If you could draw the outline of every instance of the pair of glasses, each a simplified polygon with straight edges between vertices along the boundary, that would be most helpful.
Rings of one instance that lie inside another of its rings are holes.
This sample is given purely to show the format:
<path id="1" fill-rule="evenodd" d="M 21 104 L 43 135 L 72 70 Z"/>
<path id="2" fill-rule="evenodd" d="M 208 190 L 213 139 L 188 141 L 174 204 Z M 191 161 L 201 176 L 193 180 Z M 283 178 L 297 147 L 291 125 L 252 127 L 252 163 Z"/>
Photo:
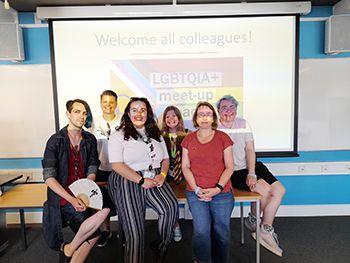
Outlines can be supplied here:
<path id="1" fill-rule="evenodd" d="M 229 106 L 224 106 L 220 107 L 220 111 L 224 111 L 225 112 L 229 111 L 233 111 L 237 108 L 233 105 Z"/>
<path id="2" fill-rule="evenodd" d="M 198 113 L 197 116 L 198 118 L 202 118 L 206 117 L 209 118 L 213 117 L 213 113 L 207 112 L 209 113 Z"/>
<path id="3" fill-rule="evenodd" d="M 130 111 L 131 114 L 134 115 L 138 113 L 142 114 L 143 115 L 147 114 L 147 110 L 148 109 L 139 107 L 137 108 L 131 108 Z"/>

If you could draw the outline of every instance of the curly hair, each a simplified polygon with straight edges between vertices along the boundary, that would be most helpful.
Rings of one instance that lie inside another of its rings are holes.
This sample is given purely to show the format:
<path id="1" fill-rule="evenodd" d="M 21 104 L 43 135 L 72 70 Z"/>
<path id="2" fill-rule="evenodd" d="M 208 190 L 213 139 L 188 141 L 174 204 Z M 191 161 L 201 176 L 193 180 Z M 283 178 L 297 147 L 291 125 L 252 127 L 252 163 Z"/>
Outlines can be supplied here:
<path id="1" fill-rule="evenodd" d="M 139 101 L 145 103 L 147 111 L 147 118 L 145 124 L 145 131 L 147 136 L 159 142 L 161 141 L 160 136 L 161 138 L 161 133 L 156 122 L 154 114 L 151 106 L 147 98 L 137 97 L 131 97 L 130 100 L 125 108 L 121 121 L 120 126 L 115 130 L 120 130 L 124 131 L 124 139 L 129 141 L 130 137 L 131 137 L 136 140 L 142 137 L 138 132 L 134 125 L 133 124 L 129 116 L 130 109 L 131 105 L 132 102 Z"/>

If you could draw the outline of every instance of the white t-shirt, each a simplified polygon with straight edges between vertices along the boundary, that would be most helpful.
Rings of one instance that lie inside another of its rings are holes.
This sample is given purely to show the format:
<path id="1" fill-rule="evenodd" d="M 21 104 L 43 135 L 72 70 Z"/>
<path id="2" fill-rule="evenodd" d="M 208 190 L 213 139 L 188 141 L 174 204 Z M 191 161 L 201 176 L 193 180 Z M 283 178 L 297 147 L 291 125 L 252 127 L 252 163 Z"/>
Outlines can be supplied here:
<path id="1" fill-rule="evenodd" d="M 219 121 L 218 129 L 228 134 L 234 143 L 233 147 L 234 169 L 235 171 L 247 168 L 246 147 L 246 142 L 254 141 L 252 130 L 249 124 L 245 119 L 236 117 L 231 127 L 232 128 L 225 128 Z"/>
<path id="2" fill-rule="evenodd" d="M 109 155 L 109 159 L 111 163 L 116 162 L 122 162 L 131 168 L 136 171 L 147 170 L 151 164 L 153 169 L 161 167 L 161 160 L 169 158 L 167 150 L 166 145 L 162 136 L 160 136 L 161 143 L 151 138 L 151 142 L 147 144 L 141 138 L 137 140 L 133 139 L 131 136 L 129 140 L 124 140 L 124 131 L 120 130 L 112 134 L 108 142 Z M 142 135 L 146 134 L 145 133 L 144 129 L 136 129 Z M 151 155 L 151 145 L 153 145 L 154 151 L 154 155 L 152 159 Z"/>
<path id="3" fill-rule="evenodd" d="M 100 163 L 100 165 L 99 169 L 103 171 L 112 171 L 112 169 L 108 156 L 108 139 L 111 135 L 111 134 L 115 132 L 116 126 L 117 128 L 120 124 L 120 120 L 119 122 L 118 117 L 117 115 L 110 123 L 109 121 L 109 128 L 107 122 L 101 115 L 100 117 L 94 118 L 93 128 L 92 132 L 96 138 L 97 140 L 97 145 Z"/>

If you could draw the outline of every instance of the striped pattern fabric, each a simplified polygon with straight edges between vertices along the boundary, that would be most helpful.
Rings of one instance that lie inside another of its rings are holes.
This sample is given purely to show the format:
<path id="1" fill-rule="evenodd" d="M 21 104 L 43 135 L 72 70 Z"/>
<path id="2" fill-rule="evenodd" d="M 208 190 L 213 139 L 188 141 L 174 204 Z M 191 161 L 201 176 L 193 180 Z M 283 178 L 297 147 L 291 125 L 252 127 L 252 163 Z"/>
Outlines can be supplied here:
<path id="1" fill-rule="evenodd" d="M 178 184 L 183 180 L 183 176 L 181 162 L 181 157 L 180 150 L 177 150 L 175 157 L 174 164 L 173 173 L 174 171 L 174 181 L 177 185 Z"/>
<path id="2" fill-rule="evenodd" d="M 109 178 L 108 185 L 109 194 L 116 206 L 119 220 L 125 235 L 125 240 L 126 244 L 124 252 L 124 263 L 144 263 L 144 239 L 145 227 L 144 227 L 146 207 L 150 207 L 157 212 L 159 216 L 158 223 L 158 228 L 160 239 L 160 244 L 159 248 L 165 250 L 172 239 L 172 234 L 178 215 L 178 204 L 174 193 L 169 184 L 165 182 L 162 187 L 157 188 L 145 189 L 137 184 L 124 178 L 113 171 Z M 141 175 L 141 172 L 137 172 Z"/>

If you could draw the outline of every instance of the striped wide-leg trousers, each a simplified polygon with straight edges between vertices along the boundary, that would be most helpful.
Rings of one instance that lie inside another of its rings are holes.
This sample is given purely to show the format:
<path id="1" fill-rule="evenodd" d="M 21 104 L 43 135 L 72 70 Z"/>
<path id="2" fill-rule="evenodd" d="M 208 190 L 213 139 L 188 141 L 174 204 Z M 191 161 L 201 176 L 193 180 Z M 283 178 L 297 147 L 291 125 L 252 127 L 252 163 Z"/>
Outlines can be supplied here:
<path id="1" fill-rule="evenodd" d="M 178 204 L 174 193 L 169 184 L 165 182 L 162 187 L 157 188 L 145 189 L 137 184 L 122 177 L 113 171 L 109 178 L 108 184 L 108 188 L 111 198 L 116 206 L 119 220 L 125 235 L 124 263 L 144 263 L 144 235 L 145 231 L 144 227 L 146 207 L 150 207 L 157 212 L 159 216 L 158 223 L 158 228 L 160 239 L 160 248 L 165 250 L 168 244 L 171 242 L 174 226 L 178 217 Z"/>

